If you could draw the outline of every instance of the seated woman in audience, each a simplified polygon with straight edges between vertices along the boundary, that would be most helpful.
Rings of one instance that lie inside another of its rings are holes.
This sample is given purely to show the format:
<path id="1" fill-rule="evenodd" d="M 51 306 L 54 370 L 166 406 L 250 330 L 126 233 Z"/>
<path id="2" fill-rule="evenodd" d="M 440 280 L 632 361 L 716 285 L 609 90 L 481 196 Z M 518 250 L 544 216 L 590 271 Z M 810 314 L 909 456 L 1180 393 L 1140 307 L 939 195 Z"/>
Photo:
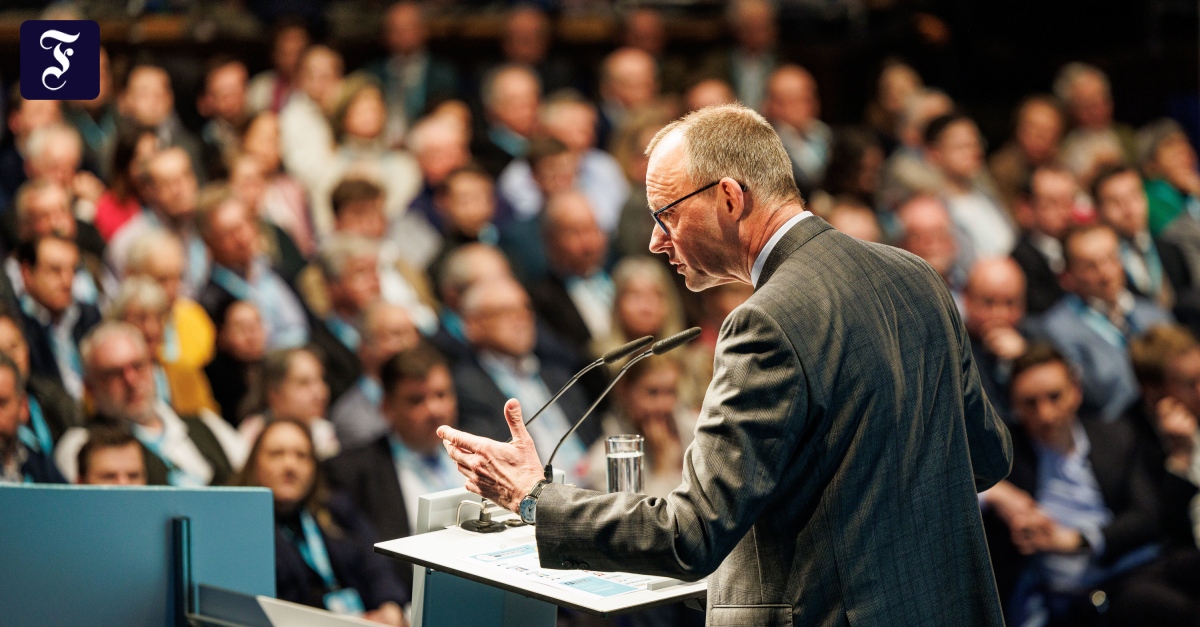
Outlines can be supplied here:
<path id="1" fill-rule="evenodd" d="M 329 400 L 329 389 L 324 378 L 324 368 L 318 355 L 310 348 L 280 349 L 267 354 L 257 381 L 252 382 L 250 397 L 255 413 L 240 423 L 238 429 L 247 442 L 253 442 L 266 425 L 278 420 L 292 420 L 304 425 L 310 430 L 315 446 L 315 455 L 320 460 L 330 459 L 341 450 L 332 423 L 326 419 Z"/>
<path id="2" fill-rule="evenodd" d="M 408 601 L 408 596 L 394 571 L 383 557 L 373 553 L 374 531 L 348 498 L 327 492 L 307 426 L 294 420 L 278 419 L 267 425 L 257 437 L 243 471 L 234 480 L 234 485 L 267 487 L 272 490 L 275 507 L 276 596 L 280 599 L 326 609 L 343 614 L 357 614 L 369 620 L 396 626 L 405 625 L 400 606 Z"/>
<path id="3" fill-rule="evenodd" d="M 266 333 L 259 312 L 250 301 L 234 301 L 223 313 L 220 329 L 217 335 L 215 356 L 211 362 L 205 366 L 205 372 L 211 383 L 223 418 L 233 426 L 238 426 L 249 413 L 248 396 L 250 381 L 259 377 L 266 351 Z"/>
<path id="4" fill-rule="evenodd" d="M 149 183 L 146 172 L 146 163 L 158 149 L 156 136 L 152 130 L 139 127 L 121 132 L 118 136 L 111 163 L 112 179 L 108 188 L 97 201 L 93 223 L 106 242 L 129 220 L 142 212 Z"/>
<path id="5" fill-rule="evenodd" d="M 255 207 L 262 219 L 283 229 L 294 241 L 304 255 L 311 255 L 316 244 L 305 188 L 283 170 L 280 149 L 280 131 L 278 115 L 265 111 L 252 118 L 242 138 L 242 154 L 231 165 L 230 183 L 234 190 L 249 206 Z M 257 161 L 258 169 L 251 168 L 247 162 Z"/>
<path id="6" fill-rule="evenodd" d="M 160 286 L 166 296 L 169 313 L 163 331 L 163 341 L 159 348 L 159 357 L 163 363 L 189 368 L 201 368 L 211 361 L 216 331 L 213 322 L 200 304 L 181 294 L 186 261 L 183 243 L 177 235 L 164 229 L 156 229 L 140 235 L 130 246 L 125 268 L 126 277 L 143 276 L 152 280 Z"/>
<path id="7" fill-rule="evenodd" d="M 635 339 L 648 335 L 660 339 L 682 331 L 684 327 L 684 319 L 679 297 L 674 284 L 661 261 L 647 256 L 637 256 L 623 259 L 614 269 L 612 275 L 615 292 L 612 315 L 612 332 L 606 337 L 596 339 L 591 352 L 598 355 Z M 624 365 L 623 361 L 611 365 L 617 369 Z"/>
<path id="8" fill-rule="evenodd" d="M 384 211 L 390 222 L 402 216 L 421 189 L 422 179 L 419 167 L 414 157 L 405 151 L 388 149 L 384 142 L 386 106 L 379 86 L 366 76 L 351 76 L 346 81 L 333 115 L 334 129 L 338 137 L 338 145 L 332 160 L 308 183 L 312 201 L 312 218 L 319 238 L 333 230 L 333 215 L 330 202 L 332 189 L 350 173 L 369 177 L 381 183 L 385 191 Z"/>
<path id="9" fill-rule="evenodd" d="M 1149 202 L 1149 224 L 1153 235 L 1159 235 L 1190 207 L 1200 201 L 1200 173 L 1197 169 L 1197 155 L 1182 127 L 1175 121 L 1168 119 L 1160 119 L 1141 129 L 1137 135 L 1138 142 L 1139 164 L 1146 178 L 1145 188 Z"/>
<path id="10" fill-rule="evenodd" d="M 615 404 L 602 423 L 602 436 L 595 441 L 590 450 L 589 482 L 599 489 L 606 484 L 605 438 L 626 433 L 644 436 L 645 462 L 642 493 L 663 498 L 682 483 L 683 453 L 692 440 L 697 414 L 680 404 L 679 387 L 683 371 L 682 363 L 670 356 L 664 355 L 648 358 L 632 366 L 614 388 Z"/>
<path id="11" fill-rule="evenodd" d="M 154 360 L 155 389 L 157 397 L 181 415 L 194 415 L 206 410 L 216 413 L 219 408 L 213 396 L 209 382 L 203 371 L 195 367 L 178 363 L 166 363 L 162 360 L 164 336 L 170 309 L 166 294 L 159 285 L 149 278 L 137 276 L 125 279 L 110 306 L 109 317 L 115 320 L 129 323 L 140 331 Z"/>

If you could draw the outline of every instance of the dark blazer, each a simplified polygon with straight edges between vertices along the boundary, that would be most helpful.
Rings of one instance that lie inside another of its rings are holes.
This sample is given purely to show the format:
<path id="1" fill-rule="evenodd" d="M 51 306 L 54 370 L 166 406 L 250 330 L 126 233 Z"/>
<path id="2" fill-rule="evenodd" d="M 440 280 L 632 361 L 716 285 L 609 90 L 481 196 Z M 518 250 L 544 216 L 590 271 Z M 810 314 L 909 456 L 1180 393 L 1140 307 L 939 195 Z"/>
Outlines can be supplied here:
<path id="1" fill-rule="evenodd" d="M 54 441 L 57 442 L 68 429 L 82 425 L 82 419 L 79 405 L 60 384 L 49 378 L 32 373 L 27 382 L 26 389 L 29 396 L 37 400 Z"/>
<path id="2" fill-rule="evenodd" d="M 332 484 L 342 493 L 348 496 L 366 517 L 376 531 L 380 540 L 391 540 L 411 535 L 413 521 L 408 521 L 403 495 L 389 441 L 386 435 L 358 449 L 346 451 L 325 462 L 326 474 Z M 406 588 L 411 591 L 413 576 L 411 564 L 390 559 Z"/>
<path id="3" fill-rule="evenodd" d="M 63 484 L 68 483 L 57 467 L 52 457 L 45 452 L 27 450 L 28 455 L 21 467 L 22 474 L 34 483 L 41 484 Z"/>
<path id="4" fill-rule="evenodd" d="M 592 339 L 589 329 L 568 293 L 565 282 L 561 277 L 552 274 L 547 277 L 530 285 L 528 289 L 532 304 L 539 317 L 547 322 L 552 329 L 561 337 L 569 341 L 574 349 L 581 355 L 590 353 L 590 343 Z"/>
<path id="5" fill-rule="evenodd" d="M 1124 419 L 1111 422 L 1087 419 L 1080 421 L 1090 442 L 1089 460 L 1105 504 L 1113 513 L 1114 517 L 1110 525 L 1104 530 L 1105 550 L 1099 561 L 1103 565 L 1110 564 L 1131 550 L 1157 540 L 1160 527 L 1160 506 L 1156 487 L 1145 465 L 1145 459 L 1139 447 L 1141 440 L 1130 423 Z M 985 517 L 989 530 L 989 542 L 1000 588 L 1005 594 L 1012 589 L 1015 576 L 1021 572 L 1029 559 L 1020 555 L 1011 542 L 1011 534 L 998 517 L 990 514 Z M 1041 487 L 1038 483 L 1038 459 L 1031 439 L 1020 427 L 1012 430 L 1013 450 L 1013 467 L 1007 481 L 1037 498 Z"/>
<path id="6" fill-rule="evenodd" d="M 1013 258 L 1021 268 L 1026 277 L 1026 306 L 1029 314 L 1041 314 L 1054 305 L 1065 293 L 1045 256 L 1031 243 L 1028 235 L 1022 235 L 1011 254 Z"/>
<path id="7" fill-rule="evenodd" d="M 34 318 L 20 310 L 26 338 L 29 349 L 30 372 L 47 378 L 61 386 L 63 381 L 51 347 L 49 332 Z M 72 331 L 73 339 L 77 346 L 89 330 L 101 321 L 101 315 L 96 307 L 81 303 L 75 303 L 80 309 L 80 315 Z"/>
<path id="8" fill-rule="evenodd" d="M 502 413 L 503 407 L 508 398 L 496 385 L 487 373 L 473 356 L 454 364 L 453 375 L 458 400 L 459 428 L 464 431 L 499 441 L 507 441 L 511 435 Z M 575 385 L 557 401 L 567 419 L 573 422 L 582 416 L 592 401 L 585 393 L 582 385 Z M 541 376 L 550 394 L 555 393 L 575 373 L 543 360 L 541 364 Z M 585 447 L 590 446 L 601 433 L 599 416 L 593 415 L 589 420 L 584 422 L 576 432 Z M 530 417 L 537 408 L 528 408 Z"/>
<path id="9" fill-rule="evenodd" d="M 410 596 L 396 576 L 386 558 L 373 552 L 373 544 L 378 541 L 370 525 L 345 496 L 334 494 L 327 499 L 326 507 L 342 533 L 336 535 L 323 529 L 324 539 L 335 576 L 342 587 L 355 589 L 359 592 L 366 610 L 370 611 L 389 601 L 402 605 L 409 601 Z M 283 529 L 290 527 L 297 537 L 303 537 L 299 530 L 298 516 L 282 519 L 277 516 L 275 530 L 276 582 L 276 596 L 280 599 L 316 607 L 323 607 L 324 584 L 318 574 L 306 565 L 298 549 Z"/>
<path id="10" fill-rule="evenodd" d="M 1161 509 L 1162 538 L 1169 544 L 1186 549 L 1195 548 L 1195 542 L 1190 507 L 1193 498 L 1200 492 L 1200 488 L 1187 479 L 1167 471 L 1166 466 L 1167 454 L 1158 435 L 1157 420 L 1142 398 L 1132 406 L 1124 418 L 1137 434 L 1145 468 L 1158 490 Z"/>
<path id="11" fill-rule="evenodd" d="M 295 286 L 289 283 L 289 287 L 296 295 L 297 300 L 303 307 L 310 331 L 309 343 L 320 351 L 325 371 L 325 380 L 329 387 L 331 404 L 357 381 L 363 370 L 356 354 L 350 351 L 306 305 L 304 300 L 295 290 Z M 237 298 L 211 278 L 197 299 L 213 321 L 224 320 L 224 314 L 228 308 Z"/>
<path id="12" fill-rule="evenodd" d="M 708 575 L 708 625 L 1001 625 L 1003 621 L 975 494 L 1007 476 L 1012 454 L 1008 431 L 984 396 L 964 325 L 945 283 L 927 263 L 900 249 L 860 241 L 838 232 L 818 217 L 810 217 L 791 228 L 768 255 L 754 294 L 724 321 L 716 349 L 714 373 L 692 443 L 685 453 L 683 485 L 664 499 L 628 494 L 602 494 L 556 484 L 545 487 L 538 502 L 536 534 L 541 562 L 544 567 L 632 571 L 693 580 Z"/>
<path id="13" fill-rule="evenodd" d="M 440 57 L 430 54 L 421 78 L 421 88 L 404 92 L 403 110 L 410 126 L 432 107 L 450 99 L 456 98 L 459 90 L 459 81 L 457 73 L 453 65 Z M 376 77 L 382 86 L 385 98 L 397 91 L 394 76 L 388 69 L 388 57 L 369 63 L 364 69 Z"/>

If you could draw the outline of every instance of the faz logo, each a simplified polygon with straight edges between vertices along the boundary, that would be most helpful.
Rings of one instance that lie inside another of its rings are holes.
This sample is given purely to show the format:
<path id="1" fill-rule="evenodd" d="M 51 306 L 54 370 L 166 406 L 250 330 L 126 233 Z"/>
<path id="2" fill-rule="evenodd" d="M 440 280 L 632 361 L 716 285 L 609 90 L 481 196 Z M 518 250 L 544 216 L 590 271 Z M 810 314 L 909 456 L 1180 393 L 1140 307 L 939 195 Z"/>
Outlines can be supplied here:
<path id="1" fill-rule="evenodd" d="M 100 88 L 100 41 L 98 23 L 90 20 L 26 20 L 20 26 L 20 91 L 23 98 L 31 100 L 88 100 L 98 97 Z"/>

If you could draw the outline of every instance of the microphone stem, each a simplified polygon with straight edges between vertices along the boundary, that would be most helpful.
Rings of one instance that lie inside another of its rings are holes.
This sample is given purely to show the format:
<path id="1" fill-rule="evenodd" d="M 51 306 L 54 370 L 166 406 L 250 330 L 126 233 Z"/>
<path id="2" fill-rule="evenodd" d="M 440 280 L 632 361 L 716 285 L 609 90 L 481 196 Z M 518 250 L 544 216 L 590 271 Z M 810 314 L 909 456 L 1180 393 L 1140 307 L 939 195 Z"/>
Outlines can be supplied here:
<path id="1" fill-rule="evenodd" d="M 603 364 L 603 360 L 597 359 L 575 375 L 555 393 L 553 397 L 546 403 L 531 417 L 524 422 L 526 426 L 530 425 L 535 420 L 550 406 L 559 398 L 577 381 L 584 375 L 599 366 Z M 513 442 L 510 438 L 509 443 Z"/>
<path id="2" fill-rule="evenodd" d="M 548 481 L 552 473 L 552 462 L 558 451 L 565 442 L 590 415 L 628 369 L 637 362 L 654 354 L 653 352 L 648 350 L 630 360 L 618 373 L 583 415 L 559 441 L 548 460 L 544 470 Z"/>

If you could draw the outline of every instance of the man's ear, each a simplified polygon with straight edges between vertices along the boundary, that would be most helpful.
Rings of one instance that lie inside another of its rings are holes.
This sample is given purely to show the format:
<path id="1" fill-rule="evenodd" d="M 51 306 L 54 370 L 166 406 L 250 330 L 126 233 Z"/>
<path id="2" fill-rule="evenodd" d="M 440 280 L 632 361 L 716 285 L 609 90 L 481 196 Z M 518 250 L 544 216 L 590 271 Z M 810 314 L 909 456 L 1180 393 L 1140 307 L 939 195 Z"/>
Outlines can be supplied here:
<path id="1" fill-rule="evenodd" d="M 739 221 L 746 215 L 749 209 L 749 197 L 744 193 L 740 184 L 732 178 L 727 177 L 720 180 L 718 186 L 718 190 L 723 208 L 734 221 Z"/>

